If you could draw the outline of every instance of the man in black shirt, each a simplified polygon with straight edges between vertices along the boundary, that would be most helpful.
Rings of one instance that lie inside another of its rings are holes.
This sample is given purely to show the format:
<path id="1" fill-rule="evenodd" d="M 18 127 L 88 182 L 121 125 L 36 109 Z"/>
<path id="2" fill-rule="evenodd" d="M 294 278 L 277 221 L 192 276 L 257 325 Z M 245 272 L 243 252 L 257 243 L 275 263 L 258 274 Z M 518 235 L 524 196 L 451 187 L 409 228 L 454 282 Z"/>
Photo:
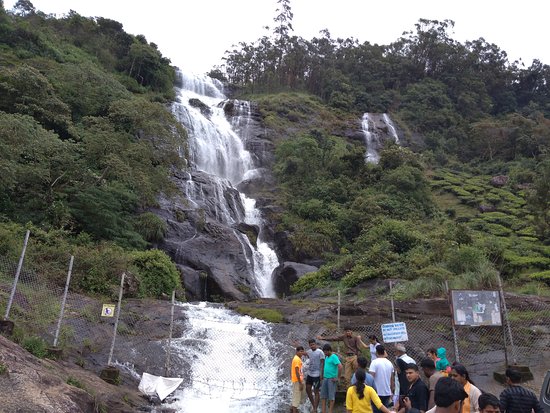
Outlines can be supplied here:
<path id="1" fill-rule="evenodd" d="M 521 378 L 521 373 L 513 368 L 507 368 L 505 373 L 506 377 L 506 381 L 509 387 L 500 393 L 500 413 L 544 413 L 543 409 L 540 404 L 536 395 L 532 392 L 519 385 Z"/>
<path id="2" fill-rule="evenodd" d="M 400 397 L 399 409 L 398 413 L 425 413 L 428 409 L 429 392 L 425 383 L 420 378 L 418 366 L 414 363 L 411 363 L 406 366 L 405 371 L 408 384 L 406 395 L 404 397 Z"/>

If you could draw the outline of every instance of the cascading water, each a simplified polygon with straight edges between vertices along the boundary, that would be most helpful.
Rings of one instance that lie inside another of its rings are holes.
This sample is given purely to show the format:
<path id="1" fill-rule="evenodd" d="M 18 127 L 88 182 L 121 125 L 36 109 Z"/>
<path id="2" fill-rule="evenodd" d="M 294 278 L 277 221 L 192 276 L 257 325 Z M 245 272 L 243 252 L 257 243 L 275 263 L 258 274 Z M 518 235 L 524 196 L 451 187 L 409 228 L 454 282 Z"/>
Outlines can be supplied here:
<path id="1" fill-rule="evenodd" d="M 369 113 L 364 113 L 362 120 L 362 129 L 365 136 L 365 141 L 367 149 L 365 159 L 366 157 L 366 162 L 374 163 L 378 163 L 380 158 L 377 150 L 375 144 L 375 136 L 372 130 L 371 124 L 370 117 Z"/>
<path id="2" fill-rule="evenodd" d="M 275 413 L 281 411 L 286 395 L 286 383 L 281 381 L 282 369 L 281 352 L 285 348 L 274 339 L 269 323 L 239 315 L 222 307 L 204 303 L 182 305 L 184 323 L 182 337 L 173 341 L 172 352 L 180 371 L 173 369 L 170 375 L 184 377 L 184 383 L 166 405 L 180 413 L 216 412 L 221 413 L 254 413 L 258 412 Z M 227 120 L 222 103 L 225 99 L 220 84 L 207 77 L 200 78 L 181 74 L 180 102 L 174 105 L 173 111 L 189 133 L 189 154 L 191 169 L 185 188 L 186 198 L 194 208 L 208 211 L 209 217 L 228 227 L 244 222 L 260 229 L 255 248 L 247 237 L 235 229 L 234 234 L 242 244 L 258 295 L 262 297 L 275 297 L 270 274 L 279 263 L 275 253 L 263 238 L 261 214 L 255 206 L 255 200 L 236 190 L 239 183 L 257 175 L 251 154 L 245 149 L 250 113 L 250 103 L 235 101 L 238 115 L 233 117 L 231 123 Z M 209 184 L 214 184 L 214 189 L 205 190 L 203 183 L 193 177 L 201 177 L 200 173 L 207 173 Z"/>
<path id="3" fill-rule="evenodd" d="M 383 146 L 384 140 L 391 140 L 397 144 L 401 144 L 394 123 L 386 113 L 380 114 L 368 113 L 364 113 L 362 120 L 362 128 L 365 139 L 366 148 L 367 148 L 365 156 L 366 162 L 373 163 L 378 163 L 380 159 L 379 151 Z"/>
<path id="4" fill-rule="evenodd" d="M 279 379 L 281 364 L 279 357 L 284 347 L 272 339 L 270 326 L 265 322 L 245 316 L 238 315 L 228 310 L 201 303 L 197 305 L 184 304 L 183 309 L 186 316 L 183 338 L 175 340 L 175 347 L 186 360 L 190 360 L 190 369 L 183 374 L 185 384 L 181 390 L 176 391 L 173 402 L 166 405 L 180 413 L 214 412 L 219 413 L 275 413 L 283 410 L 286 383 Z"/>

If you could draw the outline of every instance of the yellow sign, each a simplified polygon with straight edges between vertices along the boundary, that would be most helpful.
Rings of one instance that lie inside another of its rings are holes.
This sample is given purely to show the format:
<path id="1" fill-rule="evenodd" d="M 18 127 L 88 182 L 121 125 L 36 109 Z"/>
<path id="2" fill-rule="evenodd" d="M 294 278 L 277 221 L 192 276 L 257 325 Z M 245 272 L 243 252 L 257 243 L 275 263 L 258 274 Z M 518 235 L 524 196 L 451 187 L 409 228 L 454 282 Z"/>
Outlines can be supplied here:
<path id="1" fill-rule="evenodd" d="M 115 312 L 115 307 L 117 307 L 113 304 L 103 304 L 101 315 L 103 317 L 113 317 Z"/>

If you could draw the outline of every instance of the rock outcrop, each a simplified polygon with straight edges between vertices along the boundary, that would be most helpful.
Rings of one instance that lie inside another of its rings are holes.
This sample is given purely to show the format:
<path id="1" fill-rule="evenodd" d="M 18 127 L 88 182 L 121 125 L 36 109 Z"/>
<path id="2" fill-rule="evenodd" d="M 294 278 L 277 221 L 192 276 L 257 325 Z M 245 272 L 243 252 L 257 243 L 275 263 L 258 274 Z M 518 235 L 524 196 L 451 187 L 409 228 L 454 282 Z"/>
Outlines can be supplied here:
<path id="1" fill-rule="evenodd" d="M 286 296 L 290 295 L 290 286 L 305 274 L 317 271 L 317 267 L 305 264 L 293 262 L 284 262 L 273 271 L 273 280 L 275 292 L 279 296 Z"/>
<path id="2" fill-rule="evenodd" d="M 106 383 L 95 374 L 69 362 L 44 359 L 39 359 L 6 338 L 0 335 L 0 384 L 1 404 L 0 411 L 7 412 L 33 413 L 37 412 L 52 413 L 93 413 L 103 411 L 111 413 L 131 413 L 141 411 L 150 411 L 147 400 L 141 398 L 135 388 L 131 389 L 125 386 L 116 386 Z"/>
<path id="3" fill-rule="evenodd" d="M 173 173 L 173 180 L 182 196 L 159 199 L 159 206 L 152 211 L 164 219 L 168 225 L 164 240 L 157 245 L 171 256 L 182 272 L 183 283 L 189 299 L 216 301 L 221 298 L 241 300 L 248 298 L 243 291 L 253 294 L 251 282 L 253 278 L 248 265 L 252 254 L 251 243 L 247 243 L 244 235 L 236 229 L 239 223 L 219 222 L 217 218 L 222 208 L 231 209 L 234 216 L 240 216 L 244 221 L 244 211 L 238 191 L 226 184 L 213 181 L 208 174 L 199 171 L 190 173 Z M 192 204 L 185 195 L 190 191 L 199 191 L 204 195 L 200 204 Z"/>

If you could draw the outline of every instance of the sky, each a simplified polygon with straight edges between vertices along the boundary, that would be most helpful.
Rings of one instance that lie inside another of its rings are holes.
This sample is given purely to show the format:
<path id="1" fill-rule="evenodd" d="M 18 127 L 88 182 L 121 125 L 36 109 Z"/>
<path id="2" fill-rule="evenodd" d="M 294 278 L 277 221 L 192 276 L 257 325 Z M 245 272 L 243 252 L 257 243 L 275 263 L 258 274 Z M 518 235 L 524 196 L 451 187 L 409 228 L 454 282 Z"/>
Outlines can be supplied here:
<path id="1" fill-rule="evenodd" d="M 361 42 L 368 41 L 373 44 L 388 44 L 396 40 L 406 31 L 414 30 L 414 25 L 421 18 L 441 21 L 447 19 L 455 21 L 453 38 L 461 42 L 483 38 L 490 43 L 494 43 L 507 53 L 510 61 L 521 60 L 528 67 L 534 58 L 550 65 L 550 47 L 546 44 L 550 37 L 550 25 L 546 22 L 547 15 L 542 9 L 544 2 L 537 0 L 524 0 L 518 3 L 510 3 L 494 0 L 390 0 L 375 2 L 364 0 L 291 0 L 294 33 L 309 40 L 318 35 L 320 30 L 328 29 L 332 38 L 344 38 L 353 37 Z M 126 32 L 136 35 L 144 34 L 149 42 L 154 42 L 165 57 L 186 72 L 205 73 L 215 65 L 221 64 L 224 52 L 239 42 L 252 42 L 267 33 L 264 26 L 272 27 L 277 5 L 277 0 L 156 0 L 152 2 L 133 0 L 31 0 L 36 9 L 48 14 L 52 13 L 60 17 L 71 9 L 86 17 L 106 17 L 122 23 Z M 4 0 L 5 8 L 10 10 L 17 0 Z"/>

